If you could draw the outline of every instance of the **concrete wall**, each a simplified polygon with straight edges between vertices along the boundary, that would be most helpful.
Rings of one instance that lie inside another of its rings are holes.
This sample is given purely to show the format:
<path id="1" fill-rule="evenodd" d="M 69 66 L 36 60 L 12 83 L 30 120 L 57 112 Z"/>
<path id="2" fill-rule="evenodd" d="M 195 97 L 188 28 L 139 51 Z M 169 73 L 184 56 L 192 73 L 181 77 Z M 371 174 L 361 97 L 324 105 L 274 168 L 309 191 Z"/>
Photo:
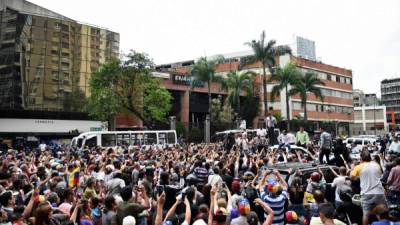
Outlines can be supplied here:
<path id="1" fill-rule="evenodd" d="M 2 10 L 7 7 L 22 12 L 20 13 L 31 14 L 40 15 L 48 17 L 52 17 L 59 18 L 65 20 L 73 20 L 62 15 L 44 8 L 42 7 L 27 1 L 23 0 L 0 0 L 0 10 Z"/>

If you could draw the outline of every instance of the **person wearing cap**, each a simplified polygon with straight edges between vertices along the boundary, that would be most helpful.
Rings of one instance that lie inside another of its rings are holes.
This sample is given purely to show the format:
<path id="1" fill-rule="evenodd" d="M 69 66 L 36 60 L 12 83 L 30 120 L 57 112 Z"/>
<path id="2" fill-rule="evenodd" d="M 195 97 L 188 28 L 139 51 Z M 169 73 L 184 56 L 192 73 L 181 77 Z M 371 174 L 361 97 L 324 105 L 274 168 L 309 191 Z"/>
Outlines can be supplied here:
<path id="1" fill-rule="evenodd" d="M 246 198 L 242 198 L 239 202 L 238 205 L 238 209 L 240 216 L 232 220 L 230 224 L 233 225 L 239 225 L 248 224 L 247 221 L 247 216 L 250 212 L 251 211 L 249 202 Z"/>
<path id="2" fill-rule="evenodd" d="M 136 221 L 135 217 L 131 216 L 128 216 L 124 218 L 122 224 L 123 225 L 136 225 Z"/>
<path id="3" fill-rule="evenodd" d="M 240 199 L 242 198 L 241 193 L 241 187 L 240 180 L 235 178 L 231 185 L 231 190 L 233 194 L 231 198 L 232 200 L 232 208 L 236 208 L 237 210 L 237 206 Z"/>
<path id="4" fill-rule="evenodd" d="M 296 212 L 294 211 L 287 211 L 285 214 L 285 219 L 286 225 L 299 225 L 300 223 L 299 218 Z"/>
<path id="5" fill-rule="evenodd" d="M 326 189 L 326 181 L 321 170 L 319 166 L 317 166 L 317 168 L 318 172 L 313 172 L 310 176 L 310 178 L 307 185 L 306 192 L 307 192 L 313 195 L 314 191 L 319 190 L 325 191 Z"/>
<path id="6" fill-rule="evenodd" d="M 285 180 L 280 173 L 276 169 L 272 173 L 274 175 L 274 179 L 271 175 L 266 186 L 265 187 L 265 183 L 267 176 L 271 174 L 270 171 L 266 171 L 261 181 L 260 186 L 261 199 L 269 205 L 273 209 L 274 213 L 273 225 L 284 225 L 284 209 L 285 203 L 288 198 L 288 185 Z"/>

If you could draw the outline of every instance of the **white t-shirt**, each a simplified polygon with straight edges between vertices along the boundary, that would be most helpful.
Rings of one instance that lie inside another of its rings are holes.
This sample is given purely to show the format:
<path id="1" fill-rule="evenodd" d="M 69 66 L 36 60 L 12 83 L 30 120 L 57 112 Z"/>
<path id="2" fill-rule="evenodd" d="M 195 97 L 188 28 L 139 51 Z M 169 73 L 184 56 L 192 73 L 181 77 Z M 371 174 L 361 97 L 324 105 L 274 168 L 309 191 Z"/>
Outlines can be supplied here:
<path id="1" fill-rule="evenodd" d="M 389 152 L 392 151 L 400 153 L 400 141 L 395 142 L 393 141 L 390 146 L 389 148 Z"/>
<path id="2" fill-rule="evenodd" d="M 279 139 L 278 137 L 280 144 L 289 144 L 291 139 L 290 135 L 289 134 L 288 132 L 285 136 L 282 132 L 282 134 L 280 134 Z"/>
<path id="3" fill-rule="evenodd" d="M 295 144 L 296 143 L 296 139 L 295 135 L 291 133 L 287 133 L 289 143 L 291 144 Z"/>
<path id="4" fill-rule="evenodd" d="M 259 129 L 261 130 L 257 130 L 257 135 L 262 136 L 260 137 L 265 137 L 266 135 L 266 129 Z"/>
<path id="5" fill-rule="evenodd" d="M 223 181 L 220 175 L 217 175 L 213 174 L 214 175 L 210 175 L 208 178 L 208 183 L 206 184 L 213 186 L 216 184 L 222 183 Z"/>
<path id="6" fill-rule="evenodd" d="M 341 200 L 339 195 L 340 189 L 343 185 L 345 185 L 346 176 L 339 175 L 339 176 L 334 179 L 332 183 L 332 187 L 336 187 L 335 194 L 335 200 L 341 202 L 343 201 Z"/>
<path id="7" fill-rule="evenodd" d="M 361 170 L 360 175 L 360 179 L 361 195 L 368 194 L 384 194 L 384 189 L 381 182 L 382 173 L 379 165 L 375 162 L 367 162 L 365 164 Z"/>

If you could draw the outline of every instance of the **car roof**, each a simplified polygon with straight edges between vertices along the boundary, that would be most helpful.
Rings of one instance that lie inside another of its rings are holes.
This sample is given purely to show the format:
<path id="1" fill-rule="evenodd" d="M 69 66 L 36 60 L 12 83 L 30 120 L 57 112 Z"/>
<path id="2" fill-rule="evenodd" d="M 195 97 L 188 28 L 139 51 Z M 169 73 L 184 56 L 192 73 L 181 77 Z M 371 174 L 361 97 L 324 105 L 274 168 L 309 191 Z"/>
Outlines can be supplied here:
<path id="1" fill-rule="evenodd" d="M 309 172 L 316 171 L 318 170 L 316 164 L 317 163 L 303 163 L 296 162 L 292 163 L 288 163 L 276 164 L 272 167 L 269 168 L 272 169 L 277 169 L 278 171 L 288 173 L 290 169 L 298 169 L 302 172 Z M 329 166 L 325 165 L 321 165 L 318 167 L 322 170 L 326 170 L 329 169 Z M 333 168 L 337 168 L 336 166 L 332 166 Z"/>

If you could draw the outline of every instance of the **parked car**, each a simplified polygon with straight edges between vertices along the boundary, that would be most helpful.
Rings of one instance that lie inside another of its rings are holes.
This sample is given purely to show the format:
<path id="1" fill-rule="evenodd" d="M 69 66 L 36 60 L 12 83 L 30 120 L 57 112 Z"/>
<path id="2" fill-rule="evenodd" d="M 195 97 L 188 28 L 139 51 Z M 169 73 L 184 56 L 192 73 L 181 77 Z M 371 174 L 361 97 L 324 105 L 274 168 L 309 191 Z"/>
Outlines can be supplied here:
<path id="1" fill-rule="evenodd" d="M 379 143 L 377 138 L 366 137 L 362 136 L 358 136 L 354 137 L 351 137 L 344 140 L 343 142 L 346 146 L 346 147 L 350 149 L 352 144 L 354 143 L 357 147 L 358 149 L 362 150 L 362 147 L 369 144 L 378 146 L 378 149 L 380 149 L 380 143 Z"/>

